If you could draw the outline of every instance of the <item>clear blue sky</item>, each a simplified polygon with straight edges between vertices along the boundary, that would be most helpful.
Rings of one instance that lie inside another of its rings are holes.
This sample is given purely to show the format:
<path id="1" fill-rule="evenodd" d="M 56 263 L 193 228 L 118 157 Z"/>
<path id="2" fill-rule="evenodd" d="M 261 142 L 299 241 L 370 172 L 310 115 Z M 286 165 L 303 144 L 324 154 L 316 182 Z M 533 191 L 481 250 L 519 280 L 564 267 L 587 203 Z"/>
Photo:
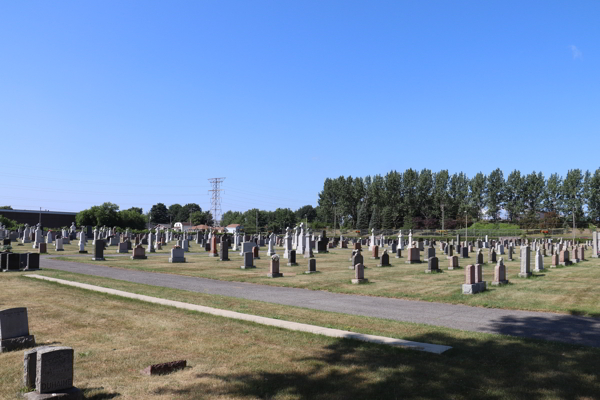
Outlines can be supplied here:
<path id="1" fill-rule="evenodd" d="M 0 203 L 18 208 L 76 211 L 107 201 L 127 207 L 195 202 L 209 209 L 208 178 L 225 176 L 222 211 L 314 205 L 326 177 L 374 175 L 407 168 L 488 173 L 499 166 L 506 175 L 512 170 L 566 173 L 571 168 L 598 169 L 600 113 L 600 1 L 242 1 L 5 1 L 0 2 Z"/>

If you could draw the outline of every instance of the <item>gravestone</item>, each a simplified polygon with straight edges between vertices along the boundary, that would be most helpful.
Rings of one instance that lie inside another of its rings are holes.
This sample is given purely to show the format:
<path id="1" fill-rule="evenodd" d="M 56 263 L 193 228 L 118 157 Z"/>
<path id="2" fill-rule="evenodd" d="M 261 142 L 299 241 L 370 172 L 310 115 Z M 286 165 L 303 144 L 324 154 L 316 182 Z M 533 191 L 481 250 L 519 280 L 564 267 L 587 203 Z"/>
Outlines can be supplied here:
<path id="1" fill-rule="evenodd" d="M 513 246 L 509 246 L 508 249 L 508 259 L 509 261 L 513 261 Z"/>
<path id="2" fill-rule="evenodd" d="M 580 260 L 579 254 L 579 250 L 578 246 L 574 246 L 573 248 L 571 260 L 574 264 L 578 263 Z"/>
<path id="3" fill-rule="evenodd" d="M 83 399 L 83 395 L 80 389 L 73 386 L 73 376 L 74 352 L 72 348 L 66 347 L 42 346 L 25 352 L 24 357 L 24 384 L 28 387 L 34 388 L 35 391 L 24 394 L 25 399 L 34 400 L 51 399 L 55 398 L 63 400 L 78 400 Z"/>
<path id="4" fill-rule="evenodd" d="M 138 244 L 133 250 L 133 254 L 131 257 L 131 259 L 147 259 L 147 256 L 145 256 L 145 248 L 140 244 Z"/>
<path id="5" fill-rule="evenodd" d="M 427 273 L 433 273 L 440 272 L 439 266 L 439 262 L 438 258 L 434 256 L 435 257 L 430 257 L 428 260 L 428 268 L 424 271 Z"/>
<path id="6" fill-rule="evenodd" d="M 373 245 L 372 248 L 372 255 L 371 259 L 376 260 L 374 259 L 379 259 L 378 253 L 379 249 L 379 246 L 375 245 Z"/>
<path id="7" fill-rule="evenodd" d="M 486 283 L 482 279 L 482 267 L 480 263 L 475 265 L 468 265 L 465 269 L 465 273 L 466 277 L 465 282 L 462 286 L 462 290 L 463 294 L 475 294 L 484 291 L 486 288 Z"/>
<path id="8" fill-rule="evenodd" d="M 445 250 L 446 256 L 447 254 L 447 259 L 451 259 L 449 258 L 453 257 L 453 245 L 449 244 L 447 244 Z"/>
<path id="9" fill-rule="evenodd" d="M 289 250 L 287 267 L 288 266 L 296 266 L 298 265 L 296 261 L 296 250 Z M 312 259 L 311 261 L 313 261 Z"/>
<path id="10" fill-rule="evenodd" d="M 361 263 L 357 263 L 359 264 L 356 264 L 354 269 L 355 273 L 355 278 L 350 281 L 354 284 L 360 284 L 367 283 L 368 281 L 369 280 L 364 278 L 364 265 Z"/>
<path id="11" fill-rule="evenodd" d="M 395 255 L 396 253 L 395 258 L 402 258 L 401 252 L 403 251 L 399 248 L 398 247 L 395 253 Z"/>
<path id="12" fill-rule="evenodd" d="M 252 250 L 252 252 L 254 259 L 260 259 L 259 254 L 259 246 L 254 246 Z"/>
<path id="13" fill-rule="evenodd" d="M 497 259 L 497 257 L 496 253 L 494 249 L 492 249 L 491 252 L 488 253 L 488 262 L 491 263 L 496 263 Z"/>
<path id="14" fill-rule="evenodd" d="M 551 260 L 551 268 L 555 268 L 556 267 L 559 265 L 559 256 L 557 252 L 556 252 L 552 255 Z"/>
<path id="15" fill-rule="evenodd" d="M 279 272 L 279 266 L 280 260 L 279 255 L 275 254 L 271 256 L 269 271 L 269 272 L 266 277 L 272 278 L 283 277 L 283 274 Z"/>
<path id="16" fill-rule="evenodd" d="M 480 247 L 477 251 L 476 258 L 476 264 L 483 264 L 484 262 L 483 255 L 481 251 L 481 249 Z"/>
<path id="17" fill-rule="evenodd" d="M 522 246 L 521 249 L 521 267 L 519 275 L 519 277 L 523 277 L 526 278 L 532 275 L 530 268 L 530 250 L 529 246 Z"/>
<path id="18" fill-rule="evenodd" d="M 117 253 L 128 253 L 128 247 L 126 242 L 123 242 L 118 244 Z"/>
<path id="19" fill-rule="evenodd" d="M 244 253 L 244 265 L 243 265 L 239 268 L 244 269 L 248 269 L 255 268 L 255 266 L 253 264 L 254 257 L 252 252 L 248 252 Z"/>
<path id="20" fill-rule="evenodd" d="M 356 252 L 352 258 L 352 265 L 348 268 L 350 269 L 354 269 L 357 264 L 361 264 L 364 268 L 363 261 L 363 257 L 360 250 L 356 250 Z"/>
<path id="21" fill-rule="evenodd" d="M 592 247 L 593 249 L 592 254 L 592 258 L 598 258 L 598 232 L 594 230 L 592 233 L 593 237 L 592 242 Z"/>
<path id="22" fill-rule="evenodd" d="M 469 250 L 467 246 L 463 246 L 461 249 L 461 258 L 469 258 Z"/>
<path id="23" fill-rule="evenodd" d="M 495 267 L 494 276 L 494 280 L 492 281 L 492 285 L 497 286 L 508 284 L 509 282 L 506 278 L 506 268 L 503 262 L 503 258 L 500 258 L 499 262 L 498 263 Z"/>
<path id="24" fill-rule="evenodd" d="M 432 244 L 430 246 L 425 249 L 425 255 L 424 259 L 425 261 L 429 260 L 429 258 L 435 257 L 436 253 L 436 251 Z"/>
<path id="25" fill-rule="evenodd" d="M 316 259 L 309 259 L 308 262 L 308 270 L 303 273 L 308 274 L 316 273 Z"/>
<path id="26" fill-rule="evenodd" d="M 57 238 L 55 241 L 55 251 L 64 251 L 63 243 L 63 239 L 61 238 Z"/>
<path id="27" fill-rule="evenodd" d="M 101 261 L 105 260 L 103 255 L 105 246 L 105 242 L 101 239 L 97 239 L 95 244 L 94 247 L 94 257 L 91 259 L 94 261 Z"/>
<path id="28" fill-rule="evenodd" d="M 210 244 L 210 251 L 209 256 L 212 257 L 216 257 L 218 256 L 217 243 L 217 237 L 218 236 L 214 235 L 211 237 Z"/>
<path id="29" fill-rule="evenodd" d="M 536 272 L 540 272 L 544 270 L 544 263 L 543 256 L 541 253 L 539 247 L 537 251 L 536 250 L 535 261 L 535 267 L 534 271 Z"/>
<path id="30" fill-rule="evenodd" d="M 26 262 L 24 270 L 39 270 L 39 263 L 40 257 L 39 253 L 27 253 L 26 256 Z"/>
<path id="31" fill-rule="evenodd" d="M 449 265 L 448 269 L 451 270 L 453 270 L 459 267 L 458 256 L 455 255 L 455 256 L 450 257 L 449 261 Z"/>
<path id="32" fill-rule="evenodd" d="M 47 244 L 42 242 L 37 244 L 39 250 L 39 254 L 43 254 L 47 253 Z"/>
<path id="33" fill-rule="evenodd" d="M 411 247 L 407 249 L 408 253 L 408 258 L 406 262 L 405 260 L 405 263 L 410 264 L 419 263 L 421 262 L 419 248 L 415 247 Z"/>
<path id="34" fill-rule="evenodd" d="M 18 253 L 8 253 L 7 256 L 6 263 L 5 268 L 6 266 L 6 271 L 19 271 L 21 267 L 21 255 Z"/>
<path id="35" fill-rule="evenodd" d="M 27 308 L 23 307 L 0 310 L 0 353 L 34 346 L 35 344 L 34 336 L 29 334 Z"/>
<path id="36" fill-rule="evenodd" d="M 389 260 L 389 256 L 386 249 L 384 251 L 381 257 L 381 261 L 379 265 L 377 266 L 382 267 L 390 266 Z"/>
<path id="37" fill-rule="evenodd" d="M 180 247 L 178 246 L 174 246 L 171 250 L 171 255 L 169 259 L 169 263 L 184 263 L 186 262 L 184 250 Z"/>
<path id="38" fill-rule="evenodd" d="M 219 252 L 219 260 L 222 261 L 231 261 L 228 257 L 229 244 L 229 240 L 228 239 L 224 239 L 221 244 Z"/>
<path id="39" fill-rule="evenodd" d="M 565 248 L 564 250 L 560 251 L 559 264 L 564 266 L 568 266 L 571 265 L 570 259 L 569 256 L 569 251 Z"/>

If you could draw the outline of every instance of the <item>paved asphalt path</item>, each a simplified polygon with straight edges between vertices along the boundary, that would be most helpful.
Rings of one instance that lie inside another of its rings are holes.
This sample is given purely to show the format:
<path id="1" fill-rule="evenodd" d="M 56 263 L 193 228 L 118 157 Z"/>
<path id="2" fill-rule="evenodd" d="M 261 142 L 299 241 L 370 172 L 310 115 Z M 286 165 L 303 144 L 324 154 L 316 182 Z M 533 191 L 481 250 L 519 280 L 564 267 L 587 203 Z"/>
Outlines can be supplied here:
<path id="1" fill-rule="evenodd" d="M 304 289 L 279 287 L 249 283 L 222 281 L 195 277 L 130 270 L 110 267 L 99 264 L 87 264 L 62 261 L 44 257 L 40 261 L 41 267 L 143 284 L 273 303 L 355 315 L 367 316 L 446 327 L 469 331 L 508 335 L 564 342 L 580 345 L 600 347 L 600 319 L 542 312 L 534 312 L 484 308 L 418 301 L 356 295 L 341 294 Z"/>

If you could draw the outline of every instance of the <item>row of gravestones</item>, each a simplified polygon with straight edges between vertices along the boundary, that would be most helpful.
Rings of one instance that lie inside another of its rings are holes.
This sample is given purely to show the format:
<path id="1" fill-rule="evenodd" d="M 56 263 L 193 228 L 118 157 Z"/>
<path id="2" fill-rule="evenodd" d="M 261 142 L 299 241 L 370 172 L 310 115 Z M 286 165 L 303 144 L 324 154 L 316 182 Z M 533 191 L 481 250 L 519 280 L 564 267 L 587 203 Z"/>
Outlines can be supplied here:
<path id="1" fill-rule="evenodd" d="M 35 270 L 39 270 L 40 260 L 40 253 L 20 253 L 2 252 L 0 255 L 0 271 L 4 272 L 25 270 L 28 271 Z"/>
<path id="2" fill-rule="evenodd" d="M 23 385 L 32 391 L 24 394 L 25 399 L 36 400 L 55 398 L 70 400 L 79 400 L 83 398 L 82 391 L 73 386 L 74 352 L 72 348 L 61 346 L 40 346 L 24 352 L 23 369 Z M 0 353 L 35 347 L 34 335 L 30 335 L 28 321 L 27 308 L 22 307 L 0 310 Z"/>

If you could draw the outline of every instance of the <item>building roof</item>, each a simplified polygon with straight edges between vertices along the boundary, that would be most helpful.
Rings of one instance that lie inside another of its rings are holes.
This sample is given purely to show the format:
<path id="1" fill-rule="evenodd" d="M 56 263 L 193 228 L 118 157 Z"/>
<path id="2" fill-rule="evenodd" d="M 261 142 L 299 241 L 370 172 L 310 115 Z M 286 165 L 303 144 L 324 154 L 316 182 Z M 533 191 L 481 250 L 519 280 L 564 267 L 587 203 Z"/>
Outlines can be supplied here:
<path id="1" fill-rule="evenodd" d="M 0 209 L 1 214 L 2 213 L 22 213 L 43 214 L 52 214 L 71 215 L 75 215 L 78 213 L 76 212 L 63 212 L 59 211 L 39 210 L 25 210 L 15 209 L 11 210 L 5 209 Z"/>
<path id="2" fill-rule="evenodd" d="M 228 228 L 235 228 L 242 225 L 238 224 L 231 224 L 226 227 Z"/>

